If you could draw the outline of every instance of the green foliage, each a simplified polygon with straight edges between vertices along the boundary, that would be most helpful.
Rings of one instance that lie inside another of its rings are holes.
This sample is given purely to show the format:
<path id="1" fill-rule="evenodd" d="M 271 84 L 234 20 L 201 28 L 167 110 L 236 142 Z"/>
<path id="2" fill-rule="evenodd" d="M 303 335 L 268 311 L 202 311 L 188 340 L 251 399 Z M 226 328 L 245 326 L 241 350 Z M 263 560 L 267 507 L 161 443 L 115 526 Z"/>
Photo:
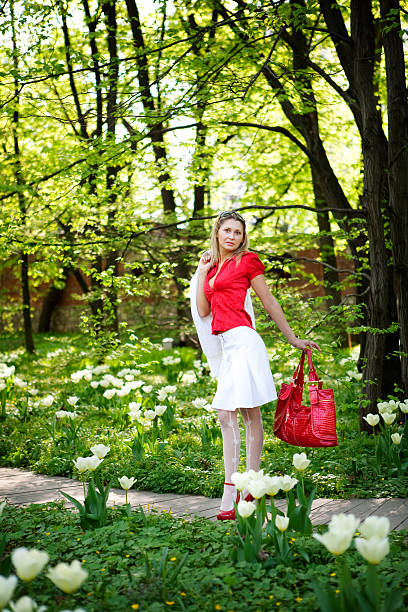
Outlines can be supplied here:
<path id="1" fill-rule="evenodd" d="M 83 530 L 99 528 L 105 526 L 107 518 L 107 503 L 110 487 L 109 483 L 105 488 L 98 476 L 92 476 L 88 483 L 85 499 L 83 504 L 65 492 L 61 491 L 62 495 L 68 499 L 76 507 L 79 512 L 80 523 Z M 95 486 L 95 481 L 98 489 L 98 491 Z"/>

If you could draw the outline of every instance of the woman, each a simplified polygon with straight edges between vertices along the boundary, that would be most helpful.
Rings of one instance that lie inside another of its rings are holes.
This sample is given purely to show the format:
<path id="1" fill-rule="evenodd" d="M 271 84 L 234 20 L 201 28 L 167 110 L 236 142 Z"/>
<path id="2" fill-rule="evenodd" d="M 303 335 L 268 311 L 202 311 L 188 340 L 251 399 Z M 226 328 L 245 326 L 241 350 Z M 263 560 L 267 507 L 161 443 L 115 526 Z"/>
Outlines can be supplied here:
<path id="1" fill-rule="evenodd" d="M 191 297 L 193 316 L 204 352 L 207 356 L 213 374 L 218 375 L 218 386 L 211 406 L 217 410 L 222 432 L 225 474 L 224 490 L 218 520 L 235 519 L 234 501 L 238 501 L 239 495 L 231 481 L 231 476 L 238 468 L 240 449 L 240 433 L 236 411 L 240 410 L 246 428 L 246 469 L 258 471 L 263 444 L 263 430 L 260 406 L 277 398 L 265 345 L 255 329 L 252 307 L 247 289 L 252 287 L 260 299 L 267 312 L 291 345 L 301 350 L 320 347 L 315 342 L 298 339 L 288 323 L 279 304 L 269 291 L 264 278 L 264 267 L 257 255 L 248 251 L 248 239 L 244 217 L 234 211 L 224 211 L 216 219 L 211 236 L 211 251 L 204 253 L 200 260 L 197 272 L 192 282 Z M 203 332 L 202 321 L 211 321 L 213 340 L 209 341 Z M 222 348 L 222 356 L 218 364 L 214 367 L 217 347 Z M 244 495 L 245 499 L 252 499 L 249 493 Z"/>

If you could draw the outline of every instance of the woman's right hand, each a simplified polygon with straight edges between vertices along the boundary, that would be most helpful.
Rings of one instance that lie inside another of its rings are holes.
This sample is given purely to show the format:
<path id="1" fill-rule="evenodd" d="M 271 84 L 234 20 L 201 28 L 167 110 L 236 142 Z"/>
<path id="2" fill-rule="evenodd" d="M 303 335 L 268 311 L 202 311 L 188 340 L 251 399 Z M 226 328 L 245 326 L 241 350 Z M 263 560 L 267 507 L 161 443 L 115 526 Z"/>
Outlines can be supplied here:
<path id="1" fill-rule="evenodd" d="M 207 274 L 211 266 L 211 253 L 210 251 L 206 251 L 202 256 L 199 262 L 198 269 L 199 273 L 203 274 Z"/>

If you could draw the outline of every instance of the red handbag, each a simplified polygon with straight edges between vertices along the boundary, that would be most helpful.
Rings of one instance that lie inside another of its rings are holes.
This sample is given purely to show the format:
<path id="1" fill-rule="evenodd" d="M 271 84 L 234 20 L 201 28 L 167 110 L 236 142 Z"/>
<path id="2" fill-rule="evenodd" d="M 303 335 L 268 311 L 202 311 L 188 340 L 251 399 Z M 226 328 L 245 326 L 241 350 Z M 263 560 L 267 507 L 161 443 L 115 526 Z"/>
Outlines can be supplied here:
<path id="1" fill-rule="evenodd" d="M 293 381 L 289 384 L 283 383 L 280 390 L 276 408 L 274 423 L 274 433 L 280 439 L 292 445 L 306 447 L 329 447 L 338 445 L 336 431 L 336 416 L 333 389 L 322 389 L 322 383 L 319 379 L 313 364 L 311 350 L 302 351 L 302 356 L 293 376 Z M 304 382 L 303 368 L 306 351 L 309 365 L 309 377 L 310 407 L 302 404 L 302 398 Z"/>

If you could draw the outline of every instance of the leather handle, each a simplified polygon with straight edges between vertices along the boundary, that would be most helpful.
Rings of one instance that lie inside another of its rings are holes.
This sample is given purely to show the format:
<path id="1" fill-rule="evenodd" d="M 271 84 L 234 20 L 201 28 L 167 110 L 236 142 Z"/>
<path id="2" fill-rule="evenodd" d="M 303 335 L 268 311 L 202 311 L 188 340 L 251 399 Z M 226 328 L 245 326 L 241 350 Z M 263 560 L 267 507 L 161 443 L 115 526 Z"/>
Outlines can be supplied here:
<path id="1" fill-rule="evenodd" d="M 306 352 L 302 351 L 302 355 L 300 359 L 299 363 L 294 373 L 293 377 L 294 383 L 298 386 L 303 386 L 304 380 L 303 368 L 304 368 L 305 353 Z"/>
<path id="2" fill-rule="evenodd" d="M 311 349 L 307 349 L 307 353 L 309 370 L 309 382 L 314 382 L 318 383 L 320 382 L 312 360 L 312 353 Z"/>

